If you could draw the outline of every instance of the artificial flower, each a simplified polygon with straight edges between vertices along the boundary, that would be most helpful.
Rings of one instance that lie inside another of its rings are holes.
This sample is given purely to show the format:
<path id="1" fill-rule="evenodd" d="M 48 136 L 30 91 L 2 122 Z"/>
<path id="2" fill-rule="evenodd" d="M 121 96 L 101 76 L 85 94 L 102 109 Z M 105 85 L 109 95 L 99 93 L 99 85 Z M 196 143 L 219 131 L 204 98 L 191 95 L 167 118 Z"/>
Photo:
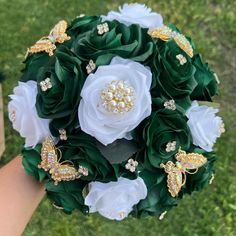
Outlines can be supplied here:
<path id="1" fill-rule="evenodd" d="M 132 24 L 137 24 L 144 28 L 154 28 L 161 27 L 163 24 L 163 19 L 161 15 L 152 11 L 152 9 L 147 7 L 145 4 L 140 4 L 136 3 L 132 4 L 127 4 L 127 3 L 120 7 L 119 8 L 119 12 L 112 11 L 108 12 L 107 16 L 102 16 L 103 21 L 109 21 L 116 20 L 128 26 Z"/>
<path id="2" fill-rule="evenodd" d="M 114 220 L 123 220 L 133 210 L 133 206 L 137 204 L 140 200 L 145 198 L 147 195 L 147 189 L 145 184 L 142 178 L 138 177 L 136 180 L 131 180 L 121 177 L 115 182 L 111 182 L 107 183 L 97 182 L 97 181 L 89 183 L 89 192 L 85 199 L 85 204 L 89 206 L 89 213 L 98 212 L 103 216 L 109 219 Z"/>
<path id="3" fill-rule="evenodd" d="M 95 73 L 88 76 L 83 87 L 81 94 L 82 99 L 81 99 L 78 112 L 80 127 L 86 133 L 94 137 L 103 144 L 106 145 L 111 143 L 118 139 L 125 138 L 131 138 L 129 134 L 140 122 L 151 114 L 151 96 L 149 91 L 151 86 L 152 74 L 149 69 L 136 62 L 118 57 L 114 57 L 109 66 L 100 66 Z M 107 87 L 111 87 L 110 91 Z M 128 89 L 129 93 L 125 93 Z"/>
<path id="4" fill-rule="evenodd" d="M 205 150 L 209 152 L 211 152 L 216 141 L 216 139 L 220 137 L 222 132 L 224 132 L 224 127 L 222 118 L 218 116 L 216 116 L 216 113 L 220 110 L 214 108 L 203 105 L 204 106 L 200 106 L 197 101 L 193 101 L 191 106 L 186 113 L 186 115 L 188 119 L 187 123 L 191 131 L 192 136 L 193 140 L 193 144 L 200 147 Z"/>
<path id="5" fill-rule="evenodd" d="M 16 87 L 15 87 L 12 95 L 10 95 L 11 100 L 8 105 L 9 118 L 13 124 L 13 128 L 20 133 L 21 137 L 25 138 L 25 147 L 33 147 L 42 142 L 44 138 L 50 135 L 49 125 L 50 119 L 43 119 L 38 116 L 35 105 L 36 105 L 37 87 L 37 83 L 34 81 L 29 81 L 25 83 L 20 81 Z"/>

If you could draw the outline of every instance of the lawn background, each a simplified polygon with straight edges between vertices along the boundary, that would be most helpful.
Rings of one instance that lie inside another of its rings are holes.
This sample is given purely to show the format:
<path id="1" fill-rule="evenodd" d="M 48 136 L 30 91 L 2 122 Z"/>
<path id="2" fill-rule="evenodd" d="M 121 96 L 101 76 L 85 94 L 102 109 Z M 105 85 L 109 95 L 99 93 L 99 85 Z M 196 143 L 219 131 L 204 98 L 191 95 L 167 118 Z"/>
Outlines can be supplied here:
<path id="1" fill-rule="evenodd" d="M 236 0 L 209 0 L 153 0 L 151 1 L 141 1 L 163 15 L 165 23 L 173 22 L 186 34 L 191 36 L 195 43 L 198 51 L 203 54 L 204 58 L 217 73 L 221 82 L 220 87 L 221 95 L 214 100 L 221 103 L 221 114 L 224 118 L 227 131 L 217 143 L 215 149 L 218 154 L 218 160 L 216 164 L 216 177 L 214 183 L 199 193 L 195 194 L 191 197 L 187 196 L 180 203 L 178 207 L 171 210 L 163 221 L 159 221 L 158 218 L 149 218 L 142 220 L 138 220 L 130 218 L 121 222 L 109 221 L 97 215 L 93 215 L 88 217 L 76 212 L 69 216 L 53 208 L 50 202 L 46 199 L 42 202 L 29 223 L 25 231 L 24 236 L 40 235 L 45 236 L 69 236 L 74 235 L 85 236 L 118 236 L 122 235 L 127 236 L 153 235 L 158 236 L 176 236 L 219 235 L 236 236 L 236 122 L 236 15 Z M 75 16 L 85 13 L 89 15 L 98 14 L 104 14 L 111 9 L 116 10 L 119 5 L 126 1 L 95 0 L 0 0 L 0 71 L 4 72 L 7 78 L 3 85 L 5 113 L 6 151 L 0 164 L 3 165 L 20 152 L 23 141 L 11 127 L 7 117 L 7 110 L 8 96 L 19 79 L 26 48 L 30 46 L 38 39 L 47 34 L 53 25 L 60 19 L 64 19 L 70 22 Z"/>

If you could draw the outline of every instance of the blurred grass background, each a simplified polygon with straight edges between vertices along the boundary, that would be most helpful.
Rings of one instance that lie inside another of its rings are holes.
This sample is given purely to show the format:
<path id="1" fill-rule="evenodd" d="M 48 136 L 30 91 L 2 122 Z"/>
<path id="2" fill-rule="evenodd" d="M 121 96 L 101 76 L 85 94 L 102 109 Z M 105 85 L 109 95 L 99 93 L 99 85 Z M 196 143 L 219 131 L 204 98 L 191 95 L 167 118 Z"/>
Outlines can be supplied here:
<path id="1" fill-rule="evenodd" d="M 163 221 L 159 221 L 158 218 L 149 218 L 142 220 L 138 220 L 130 218 L 120 222 L 113 222 L 96 215 L 92 215 L 88 217 L 76 212 L 69 216 L 53 208 L 50 202 L 45 199 L 34 214 L 25 231 L 24 236 L 32 236 L 36 235 L 49 236 L 89 236 L 118 236 L 122 235 L 129 236 L 153 235 L 158 236 L 186 235 L 197 236 L 207 235 L 222 236 L 236 236 L 236 153 L 235 149 L 236 143 L 236 63 L 236 0 L 230 0 L 149 0 L 151 1 L 141 1 L 163 15 L 165 23 L 173 22 L 186 34 L 191 36 L 195 43 L 198 51 L 201 52 L 212 68 L 216 71 L 221 82 L 220 87 L 221 95 L 214 100 L 221 103 L 221 114 L 224 118 L 227 131 L 217 143 L 216 148 L 218 159 L 216 163 L 216 177 L 214 183 L 199 193 L 195 194 L 191 197 L 186 197 L 180 202 L 179 206 L 168 213 Z M 26 49 L 42 36 L 47 35 L 52 26 L 60 19 L 70 20 L 83 13 L 90 15 L 97 14 L 104 14 L 111 9 L 115 10 L 126 1 L 108 0 L 69 0 L 42 0 L 38 1 L 26 0 L 0 0 L 0 69 L 7 76 L 7 80 L 3 84 L 5 112 L 6 151 L 0 163 L 1 166 L 19 153 L 23 141 L 17 133 L 13 131 L 7 117 L 7 109 L 8 97 L 19 78 Z"/>

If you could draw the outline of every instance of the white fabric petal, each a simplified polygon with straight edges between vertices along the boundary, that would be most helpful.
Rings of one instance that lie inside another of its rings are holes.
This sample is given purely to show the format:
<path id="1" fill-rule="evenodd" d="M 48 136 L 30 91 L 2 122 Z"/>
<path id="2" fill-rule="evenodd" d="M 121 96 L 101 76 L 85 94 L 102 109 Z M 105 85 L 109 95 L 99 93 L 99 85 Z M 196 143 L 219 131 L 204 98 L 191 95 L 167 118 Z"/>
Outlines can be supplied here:
<path id="1" fill-rule="evenodd" d="M 13 92 L 14 94 L 9 96 L 11 100 L 8 105 L 9 118 L 12 122 L 13 128 L 20 133 L 21 137 L 25 138 L 25 147 L 35 147 L 38 143 L 42 143 L 42 142 L 47 136 L 51 135 L 49 128 L 50 119 L 43 119 L 38 116 L 35 105 L 36 104 L 37 88 L 37 83 L 34 81 L 29 81 L 25 83 L 23 82 L 19 82 L 18 85 L 14 88 Z M 15 119 L 12 119 L 12 114 L 15 113 Z"/>
<path id="2" fill-rule="evenodd" d="M 135 205 L 142 199 L 146 198 L 147 194 L 147 189 L 145 184 L 142 178 L 138 177 L 136 180 L 131 180 L 121 177 L 115 182 L 103 183 L 95 181 L 89 184 L 89 192 L 85 199 L 85 204 L 89 206 L 90 208 L 89 212 L 91 213 L 98 212 L 105 217 L 112 220 L 123 220 L 132 210 L 134 205 Z"/>
<path id="3" fill-rule="evenodd" d="M 211 152 L 215 143 L 217 138 L 221 135 L 220 127 L 223 122 L 221 118 L 215 115 L 218 111 L 218 109 L 215 109 L 211 107 L 205 106 L 199 106 L 198 102 L 197 101 L 193 101 L 191 106 L 186 113 L 186 115 L 188 119 L 187 123 L 190 129 L 192 136 L 193 140 L 193 144 L 200 147 L 205 150 L 209 152 Z"/>

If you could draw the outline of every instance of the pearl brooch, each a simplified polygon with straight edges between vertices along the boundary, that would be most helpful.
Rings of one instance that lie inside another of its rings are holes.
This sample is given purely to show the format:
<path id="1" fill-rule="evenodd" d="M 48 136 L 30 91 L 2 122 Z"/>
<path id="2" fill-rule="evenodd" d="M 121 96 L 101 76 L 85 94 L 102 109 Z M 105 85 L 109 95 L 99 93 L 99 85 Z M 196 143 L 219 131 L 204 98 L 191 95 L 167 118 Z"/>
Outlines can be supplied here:
<path id="1" fill-rule="evenodd" d="M 177 54 L 179 55 L 176 55 L 176 58 L 179 60 L 180 64 L 181 65 L 185 65 L 183 64 L 187 63 L 187 59 L 181 54 Z"/>
<path id="2" fill-rule="evenodd" d="M 126 165 L 125 166 L 126 169 L 132 172 L 136 172 L 135 171 L 138 165 L 138 162 L 132 159 L 129 159 Z"/>
<path id="3" fill-rule="evenodd" d="M 173 99 L 168 101 L 167 100 L 164 104 L 164 107 L 167 109 L 173 110 L 177 110 L 176 109 L 175 101 Z"/>
<path id="4" fill-rule="evenodd" d="M 102 35 L 107 32 L 109 31 L 109 27 L 107 23 L 105 23 L 97 25 L 98 34 L 101 35 Z"/>
<path id="5" fill-rule="evenodd" d="M 52 84 L 50 78 L 49 77 L 44 80 L 40 82 L 40 86 L 42 91 L 44 92 L 47 91 L 47 90 L 52 88 Z"/>
<path id="6" fill-rule="evenodd" d="M 134 89 L 132 86 L 128 85 L 127 81 L 119 80 L 115 80 L 117 81 L 113 81 L 106 86 L 101 92 L 101 98 L 103 107 L 109 112 L 122 114 L 129 111 L 133 108 L 134 104 Z"/>
<path id="7" fill-rule="evenodd" d="M 93 72 L 96 68 L 96 65 L 93 60 L 90 60 L 88 65 L 86 67 L 87 73 L 89 74 Z"/>
<path id="8" fill-rule="evenodd" d="M 166 146 L 166 152 L 169 152 L 177 150 L 176 149 L 176 141 L 172 141 L 174 142 L 168 142 Z"/>

